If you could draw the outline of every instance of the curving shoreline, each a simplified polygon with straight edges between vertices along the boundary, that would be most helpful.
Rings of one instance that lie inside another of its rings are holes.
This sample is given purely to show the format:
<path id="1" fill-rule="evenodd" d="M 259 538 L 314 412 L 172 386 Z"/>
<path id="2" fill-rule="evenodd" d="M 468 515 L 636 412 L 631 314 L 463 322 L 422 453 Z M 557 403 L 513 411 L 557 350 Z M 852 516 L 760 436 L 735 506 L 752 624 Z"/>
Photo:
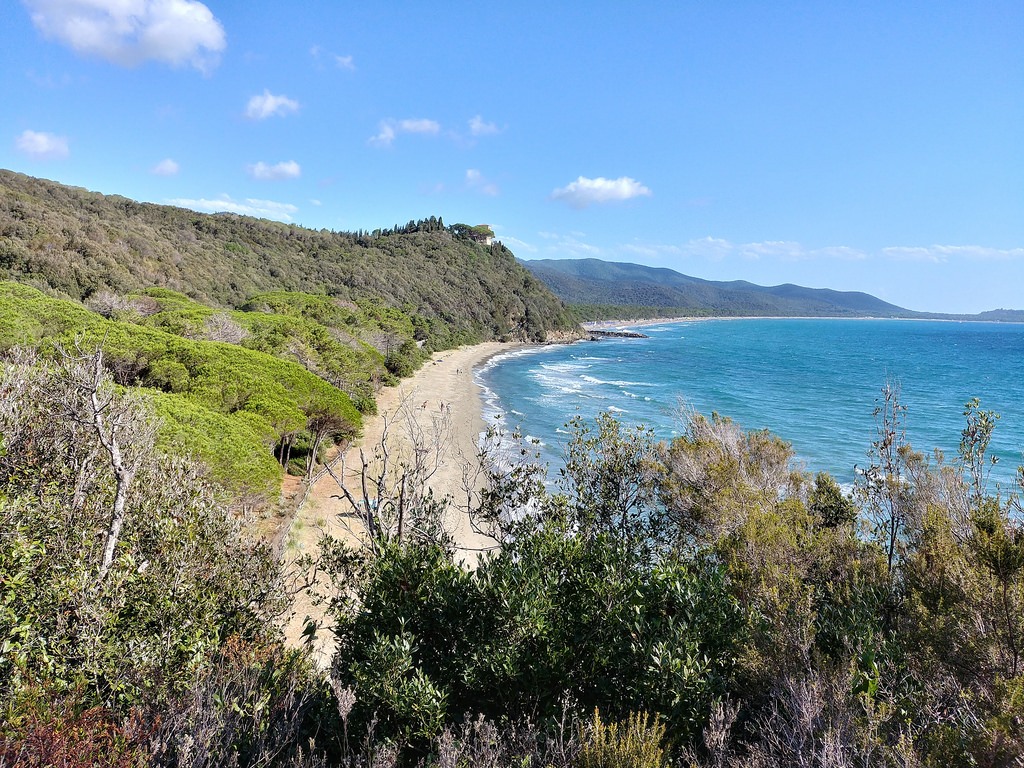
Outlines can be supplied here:
<path id="1" fill-rule="evenodd" d="M 495 355 L 529 345 L 519 342 L 486 342 L 437 353 L 409 378 L 392 387 L 383 388 L 376 398 L 378 414 L 364 418 L 363 435 L 345 448 L 343 481 L 354 493 L 358 486 L 359 448 L 369 455 L 380 442 L 388 421 L 388 448 L 401 451 L 410 429 L 432 430 L 439 421 L 443 421 L 445 437 L 440 465 L 428 484 L 438 499 L 450 495 L 454 501 L 448 515 L 448 525 L 465 560 L 472 561 L 479 549 L 491 546 L 493 542 L 472 532 L 467 514 L 459 511 L 460 501 L 465 499 L 467 481 L 462 470 L 476 455 L 479 436 L 485 430 L 480 389 L 473 373 Z M 324 533 L 349 541 L 358 540 L 359 531 L 353 529 L 347 503 L 340 498 L 341 491 L 331 475 L 325 475 L 312 485 L 304 502 L 295 514 L 288 532 L 284 557 L 290 563 L 304 555 L 316 555 L 319 540 Z M 307 615 L 322 623 L 325 618 L 325 606 L 315 604 L 306 590 L 295 595 L 292 614 L 285 627 L 286 642 L 296 647 L 303 642 L 302 632 Z M 330 633 L 320 631 L 316 644 L 318 662 L 329 665 L 332 646 Z M 415 421 L 415 427 L 408 426 L 409 418 Z"/>

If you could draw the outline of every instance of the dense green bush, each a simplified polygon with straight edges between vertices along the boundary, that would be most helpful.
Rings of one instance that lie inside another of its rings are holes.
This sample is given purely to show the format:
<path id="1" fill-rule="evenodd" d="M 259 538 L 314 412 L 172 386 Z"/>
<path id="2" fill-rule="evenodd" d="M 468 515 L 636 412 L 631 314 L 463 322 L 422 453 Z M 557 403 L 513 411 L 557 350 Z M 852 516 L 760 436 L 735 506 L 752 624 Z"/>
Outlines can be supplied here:
<path id="1" fill-rule="evenodd" d="M 713 703 L 727 692 L 747 631 L 744 611 L 731 593 L 723 569 L 709 558 L 688 556 L 659 546 L 658 523 L 644 510 L 654 491 L 640 486 L 653 475 L 623 476 L 623 472 L 644 472 L 655 456 L 648 432 L 624 433 L 614 421 L 605 417 L 594 431 L 579 421 L 567 461 L 563 492 L 537 498 L 538 514 L 511 523 L 500 551 L 484 555 L 474 571 L 455 566 L 450 549 L 430 542 L 384 540 L 368 563 L 354 595 L 339 603 L 336 615 L 340 649 L 334 664 L 341 681 L 357 691 L 355 722 L 376 722 L 379 734 L 423 750 L 466 711 L 502 723 L 534 718 L 549 730 L 566 714 L 583 719 L 596 708 L 617 720 L 649 707 L 677 739 L 692 740 L 701 733 Z"/>
<path id="2" fill-rule="evenodd" d="M 457 566 L 444 544 L 402 539 L 388 529 L 344 599 L 338 600 L 336 674 L 354 693 L 353 723 L 376 723 L 377 734 L 407 748 L 407 758 L 438 750 L 466 712 L 509 729 L 531 717 L 552 740 L 566 721 L 582 724 L 595 708 L 613 723 L 596 742 L 579 741 L 564 762 L 624 760 L 622 748 L 658 761 L 660 739 L 619 737 L 632 712 L 651 711 L 650 729 L 669 737 L 673 757 L 697 765 L 844 765 L 851 764 L 1013 765 L 1023 748 L 1019 639 L 1024 634 L 1024 546 L 1017 495 L 986 496 L 979 466 L 991 431 L 972 427 L 985 421 L 969 403 L 961 458 L 953 465 L 931 465 L 899 441 L 899 405 L 883 410 L 867 476 L 854 498 L 843 494 L 829 476 L 808 477 L 793 469 L 790 446 L 765 432 L 746 433 L 726 418 L 693 416 L 684 434 L 667 446 L 655 446 L 643 430 L 629 431 L 605 416 L 592 425 L 575 420 L 557 494 L 533 485 L 530 465 L 496 472 L 480 512 L 503 545 L 469 572 Z M 533 488 L 531 513 L 503 517 L 523 488 Z M 898 557 L 891 558 L 888 531 L 899 525 Z"/>
<path id="3" fill-rule="evenodd" d="M 231 414 L 225 414 L 197 403 L 186 396 L 159 392 L 146 392 L 161 425 L 156 446 L 167 455 L 189 455 L 201 461 L 208 469 L 210 478 L 229 491 L 240 501 L 256 502 L 275 496 L 280 483 L 281 468 L 272 451 L 278 437 L 264 419 L 253 413 L 242 411 Z"/>
<path id="4" fill-rule="evenodd" d="M 105 363 L 119 385 L 154 389 L 146 392 L 164 420 L 161 444 L 176 452 L 195 455 L 210 465 L 213 476 L 229 489 L 246 497 L 273 498 L 281 471 L 272 467 L 274 451 L 280 459 L 299 435 L 306 432 L 310 418 L 327 413 L 345 427 L 332 433 L 337 438 L 359 432 L 361 415 L 346 394 L 296 363 L 229 343 L 191 339 L 138 324 L 141 320 L 109 320 L 70 301 L 49 298 L 31 287 L 0 282 L 0 315 L 12 320 L 0 333 L 0 346 L 41 343 L 43 349 L 103 346 Z M 181 306 L 195 307 L 189 300 L 162 289 L 145 295 L 157 302 L 148 318 L 160 317 L 160 302 L 168 301 Z"/>
<path id="5" fill-rule="evenodd" d="M 260 293 L 248 299 L 238 311 L 225 312 L 206 306 L 167 289 L 147 289 L 124 297 L 129 304 L 144 299 L 153 302 L 144 313 L 123 314 L 121 318 L 184 337 L 229 342 L 300 364 L 350 396 L 362 412 L 374 412 L 373 398 L 380 384 L 394 382 L 392 372 L 386 367 L 385 358 L 393 349 L 413 343 L 415 318 L 368 300 L 355 303 L 324 295 L 288 292 Z M 423 358 L 415 355 L 402 375 L 409 375 Z"/>
<path id="6" fill-rule="evenodd" d="M 428 545 L 389 548 L 373 563 L 368 580 L 358 594 L 358 609 L 339 617 L 339 643 L 346 650 L 338 662 L 342 681 L 360 692 L 356 713 L 365 724 L 376 715 L 381 734 L 419 742 L 439 734 L 444 724 L 470 711 L 494 719 L 536 717 L 549 724 L 558 720 L 568 698 L 579 716 L 597 707 L 615 717 L 624 717 L 641 705 L 660 711 L 674 733 L 691 738 L 700 732 L 712 701 L 724 693 L 742 633 L 742 614 L 715 570 L 672 562 L 642 564 L 611 537 L 586 542 L 565 537 L 565 530 L 540 532 L 516 541 L 469 573 L 455 565 L 444 551 Z"/>

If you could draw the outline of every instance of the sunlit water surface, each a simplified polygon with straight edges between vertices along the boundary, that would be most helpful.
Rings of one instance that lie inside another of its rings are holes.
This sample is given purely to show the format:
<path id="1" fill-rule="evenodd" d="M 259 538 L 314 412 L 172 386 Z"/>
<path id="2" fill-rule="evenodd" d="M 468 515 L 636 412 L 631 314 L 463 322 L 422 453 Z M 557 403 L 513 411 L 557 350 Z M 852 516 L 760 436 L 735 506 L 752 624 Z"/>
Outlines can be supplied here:
<path id="1" fill-rule="evenodd" d="M 676 322 L 638 329 L 650 336 L 646 339 L 616 339 L 523 349 L 493 359 L 476 373 L 484 394 L 485 418 L 539 439 L 544 458 L 557 467 L 566 438 L 565 423 L 577 413 L 589 419 L 607 410 L 626 422 L 651 426 L 660 440 L 679 435 L 681 408 L 729 416 L 746 429 L 768 429 L 790 442 L 808 471 L 829 471 L 845 484 L 854 481 L 855 467 L 867 464 L 867 451 L 877 433 L 872 411 L 886 381 L 898 382 L 906 407 L 907 438 L 918 451 L 939 448 L 952 458 L 959 444 L 965 401 L 978 396 L 983 408 L 1001 413 L 991 450 L 1000 460 L 991 477 L 1004 484 L 1012 481 L 1024 449 L 1024 324 L 970 323 L 892 320 L 743 319 Z"/>

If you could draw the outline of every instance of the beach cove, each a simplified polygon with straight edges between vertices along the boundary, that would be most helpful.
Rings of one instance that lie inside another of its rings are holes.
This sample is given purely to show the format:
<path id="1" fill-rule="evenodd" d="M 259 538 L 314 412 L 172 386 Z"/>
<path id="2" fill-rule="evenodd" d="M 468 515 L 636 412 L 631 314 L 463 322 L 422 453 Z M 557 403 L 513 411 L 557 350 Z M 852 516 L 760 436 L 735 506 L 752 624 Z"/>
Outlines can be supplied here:
<path id="1" fill-rule="evenodd" d="M 849 488 L 857 465 L 864 467 L 874 431 L 872 410 L 881 387 L 888 379 L 900 382 L 907 405 L 908 437 L 917 450 L 944 449 L 948 458 L 955 454 L 965 401 L 974 396 L 1003 415 L 992 446 L 1002 459 L 992 478 L 1010 484 L 1024 448 L 1024 392 L 1024 327 L 995 324 L 890 320 L 730 319 L 726 322 L 703 318 L 644 324 L 646 339 L 612 338 L 574 344 L 531 345 L 491 342 L 437 353 L 411 377 L 378 393 L 378 415 L 365 418 L 363 436 L 347 447 L 344 462 L 347 484 L 357 480 L 360 447 L 368 454 L 380 442 L 386 419 L 396 422 L 390 437 L 401 441 L 401 424 L 394 418 L 402 406 L 425 429 L 443 416 L 449 427 L 443 460 L 429 483 L 436 497 L 453 497 L 448 523 L 464 561 L 494 543 L 474 533 L 464 512 L 466 484 L 462 468 L 474 459 L 481 433 L 489 427 L 523 431 L 524 436 L 540 441 L 542 459 L 557 467 L 568 433 L 564 425 L 576 412 L 588 419 L 607 411 L 627 423 L 643 423 L 653 428 L 657 439 L 670 440 L 681 432 L 680 410 L 690 407 L 709 415 L 713 410 L 737 420 L 745 429 L 767 429 L 792 442 L 799 461 L 810 471 L 828 470 Z M 286 550 L 289 559 L 314 553 L 323 532 L 352 541 L 356 536 L 337 482 L 327 475 L 314 484 L 291 525 Z M 323 620 L 323 611 L 301 594 L 286 632 L 290 641 L 298 643 L 306 615 Z"/>
<path id="2" fill-rule="evenodd" d="M 408 446 L 409 418 L 415 421 L 415 428 L 429 433 L 443 420 L 445 437 L 442 447 L 442 459 L 428 483 L 436 498 L 451 497 L 454 501 L 448 512 L 448 527 L 455 539 L 456 556 L 471 562 L 479 551 L 493 546 L 494 542 L 474 532 L 467 515 L 459 511 L 459 501 L 465 498 L 467 481 L 462 468 L 475 460 L 480 434 L 485 431 L 480 388 L 475 379 L 475 371 L 496 356 L 527 347 L 524 343 L 487 342 L 436 353 L 410 377 L 395 386 L 382 388 L 376 399 L 377 414 L 365 417 L 361 436 L 344 447 L 343 460 L 336 463 L 336 472 L 356 496 L 359 482 L 360 449 L 368 458 L 387 430 L 389 447 L 397 452 Z M 311 485 L 288 530 L 284 556 L 291 564 L 304 555 L 316 556 L 320 539 L 325 534 L 350 542 L 357 542 L 362 533 L 360 524 L 350 516 L 351 507 L 343 497 L 337 481 L 329 474 L 324 474 Z M 326 605 L 315 605 L 307 589 L 295 595 L 292 614 L 285 628 L 287 642 L 296 647 L 303 642 L 303 632 L 308 616 L 322 625 L 315 642 L 317 662 L 325 666 L 330 662 L 333 637 L 326 629 Z"/>

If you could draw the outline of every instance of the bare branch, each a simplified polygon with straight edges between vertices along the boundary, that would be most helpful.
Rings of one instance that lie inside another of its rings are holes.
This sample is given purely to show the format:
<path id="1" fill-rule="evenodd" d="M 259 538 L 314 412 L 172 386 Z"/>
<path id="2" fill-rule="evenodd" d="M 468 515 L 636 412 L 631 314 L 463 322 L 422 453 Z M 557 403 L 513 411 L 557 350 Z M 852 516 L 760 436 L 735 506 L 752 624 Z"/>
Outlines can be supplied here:
<path id="1" fill-rule="evenodd" d="M 334 497 L 344 501 L 362 524 L 366 543 L 372 553 L 377 553 L 381 542 L 392 540 L 400 541 L 412 538 L 450 545 L 451 538 L 442 521 L 450 499 L 436 499 L 429 485 L 449 456 L 451 442 L 451 418 L 443 409 L 437 414 L 426 414 L 424 408 L 416 409 L 406 397 L 392 413 L 383 413 L 381 434 L 369 457 L 362 448 L 359 453 L 359 466 L 350 473 L 342 460 L 340 468 L 328 467 L 327 471 L 341 491 Z"/>
<path id="2" fill-rule="evenodd" d="M 69 391 L 51 391 L 48 397 L 54 410 L 70 420 L 85 426 L 91 431 L 106 455 L 115 480 L 115 493 L 102 551 L 99 580 L 103 581 L 110 569 L 125 519 L 130 489 L 143 460 L 153 454 L 156 425 L 137 398 L 116 391 L 103 364 L 103 352 L 101 346 L 90 352 L 84 352 L 77 342 L 72 352 L 59 347 L 58 380 L 62 381 Z M 84 488 L 88 466 L 97 453 L 94 449 L 83 461 L 76 484 L 75 499 L 79 496 Z"/>

